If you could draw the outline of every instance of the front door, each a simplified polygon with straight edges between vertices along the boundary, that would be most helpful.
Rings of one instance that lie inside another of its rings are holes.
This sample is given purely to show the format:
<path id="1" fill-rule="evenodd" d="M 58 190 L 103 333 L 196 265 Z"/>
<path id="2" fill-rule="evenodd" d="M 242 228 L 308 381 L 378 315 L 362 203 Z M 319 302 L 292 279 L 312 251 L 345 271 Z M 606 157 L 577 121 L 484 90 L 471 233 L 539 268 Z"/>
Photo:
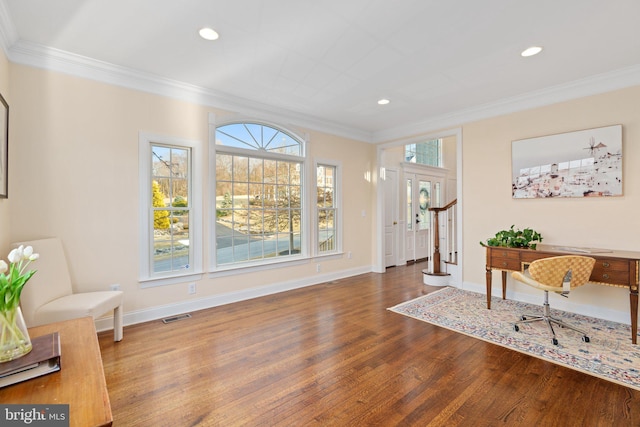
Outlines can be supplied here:
<path id="1" fill-rule="evenodd" d="M 432 207 L 439 207 L 442 187 L 442 178 L 432 176 L 417 174 L 405 174 L 406 180 L 406 237 L 405 235 L 406 248 L 405 253 L 407 262 L 413 262 L 427 259 L 430 255 L 431 245 L 431 216 L 428 209 Z"/>

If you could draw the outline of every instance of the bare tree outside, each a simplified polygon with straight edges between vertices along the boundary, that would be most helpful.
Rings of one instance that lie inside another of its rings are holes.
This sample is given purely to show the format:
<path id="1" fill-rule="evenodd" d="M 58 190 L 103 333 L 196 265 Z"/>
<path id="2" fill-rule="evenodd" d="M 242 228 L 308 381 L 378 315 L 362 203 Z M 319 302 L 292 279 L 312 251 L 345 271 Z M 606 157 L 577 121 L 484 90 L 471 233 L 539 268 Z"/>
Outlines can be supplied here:
<path id="1" fill-rule="evenodd" d="M 152 182 L 154 219 L 153 246 L 154 244 L 153 268 L 154 272 L 179 270 L 189 265 L 189 207 L 190 154 L 188 149 L 183 148 L 154 145 L 152 149 Z"/>
<path id="2" fill-rule="evenodd" d="M 251 124 L 234 124 L 218 128 L 216 162 L 216 243 L 219 263 L 231 263 L 296 254 L 300 252 L 300 241 L 302 226 L 302 164 L 300 143 L 287 134 L 265 125 Z M 250 150 L 248 156 L 224 151 L 225 146 Z M 276 155 L 263 155 L 263 153 L 275 153 Z"/>

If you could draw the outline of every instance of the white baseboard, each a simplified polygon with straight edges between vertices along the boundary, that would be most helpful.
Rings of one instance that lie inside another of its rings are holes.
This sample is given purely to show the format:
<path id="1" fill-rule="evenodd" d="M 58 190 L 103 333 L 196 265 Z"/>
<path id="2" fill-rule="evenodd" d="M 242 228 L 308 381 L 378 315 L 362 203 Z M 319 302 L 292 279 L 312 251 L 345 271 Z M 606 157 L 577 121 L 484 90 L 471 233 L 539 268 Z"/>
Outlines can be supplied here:
<path id="1" fill-rule="evenodd" d="M 589 305 L 572 303 L 570 299 L 566 299 L 562 298 L 552 302 L 550 307 L 569 312 L 630 325 L 630 312 L 611 309 L 606 308 L 595 305 Z M 507 298 L 513 300 L 542 306 L 543 297 L 532 294 L 511 291 L 507 288 Z M 476 292 L 486 294 L 486 284 L 479 284 L 464 281 L 462 289 Z M 496 287 L 492 287 L 492 296 L 501 296 L 501 284 L 500 288 Z"/>
<path id="2" fill-rule="evenodd" d="M 124 313 L 123 322 L 125 326 L 161 319 L 167 317 L 214 307 L 300 288 L 342 279 L 356 275 L 368 273 L 373 271 L 373 265 L 360 268 L 345 270 L 299 279 L 258 287 L 186 301 Z M 95 321 L 97 331 L 113 330 L 113 316 L 100 318 Z"/>

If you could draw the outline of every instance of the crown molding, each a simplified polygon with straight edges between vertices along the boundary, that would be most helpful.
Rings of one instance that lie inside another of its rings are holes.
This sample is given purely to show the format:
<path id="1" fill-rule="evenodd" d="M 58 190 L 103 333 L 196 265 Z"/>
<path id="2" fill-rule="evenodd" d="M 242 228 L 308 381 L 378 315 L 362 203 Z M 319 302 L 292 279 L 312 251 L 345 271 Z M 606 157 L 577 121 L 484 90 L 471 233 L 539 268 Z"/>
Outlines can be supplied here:
<path id="1" fill-rule="evenodd" d="M 640 64 L 567 83 L 477 106 L 431 117 L 426 120 L 407 124 L 379 131 L 370 132 L 289 110 L 253 101 L 155 75 L 119 66 L 102 61 L 37 44 L 20 40 L 8 13 L 4 0 L 0 0 L 0 44 L 10 62 L 58 72 L 131 89 L 195 103 L 268 121 L 282 123 L 370 143 L 381 143 L 458 126 L 471 122 L 587 96 L 599 94 L 640 84 Z"/>
<path id="2" fill-rule="evenodd" d="M 579 98 L 608 92 L 633 86 L 640 85 L 640 65 L 635 65 L 611 72 L 601 74 L 535 91 L 470 108 L 432 117 L 426 120 L 381 131 L 374 133 L 372 143 L 380 143 L 400 139 L 408 136 L 421 134 L 463 125 L 471 122 L 553 104 Z"/>
<path id="3" fill-rule="evenodd" d="M 236 112 L 259 119 L 288 123 L 293 125 L 365 142 L 372 142 L 372 133 L 324 120 L 308 115 L 234 96 L 152 74 L 135 70 L 34 43 L 19 40 L 4 51 L 11 62 L 62 73 L 131 89 L 199 104 L 232 112 Z"/>

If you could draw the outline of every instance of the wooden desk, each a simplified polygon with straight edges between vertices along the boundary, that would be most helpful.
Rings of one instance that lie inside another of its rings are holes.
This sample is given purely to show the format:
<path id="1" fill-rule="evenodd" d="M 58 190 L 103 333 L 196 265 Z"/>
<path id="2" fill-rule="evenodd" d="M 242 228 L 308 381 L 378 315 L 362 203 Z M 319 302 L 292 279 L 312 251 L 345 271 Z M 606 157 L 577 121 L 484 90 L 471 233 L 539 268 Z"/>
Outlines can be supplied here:
<path id="1" fill-rule="evenodd" d="M 79 319 L 59 322 L 28 329 L 31 338 L 57 331 L 59 332 L 61 345 L 61 370 L 59 371 L 0 389 L 0 401 L 4 404 L 69 404 L 69 418 L 70 426 L 86 427 L 93 426 L 112 426 L 112 414 L 94 322 L 91 316 Z"/>
<path id="2" fill-rule="evenodd" d="M 640 252 L 622 251 L 593 252 L 587 253 L 579 251 L 573 251 L 561 245 L 539 245 L 536 250 L 516 248 L 494 247 L 486 247 L 486 282 L 487 308 L 491 309 L 491 292 L 492 270 L 502 270 L 502 299 L 506 298 L 506 279 L 508 271 L 521 271 L 523 263 L 529 263 L 537 259 L 563 255 L 581 255 L 591 257 L 597 260 L 590 278 L 590 282 L 603 285 L 629 288 L 632 343 L 637 344 L 638 314 L 638 301 Z"/>

